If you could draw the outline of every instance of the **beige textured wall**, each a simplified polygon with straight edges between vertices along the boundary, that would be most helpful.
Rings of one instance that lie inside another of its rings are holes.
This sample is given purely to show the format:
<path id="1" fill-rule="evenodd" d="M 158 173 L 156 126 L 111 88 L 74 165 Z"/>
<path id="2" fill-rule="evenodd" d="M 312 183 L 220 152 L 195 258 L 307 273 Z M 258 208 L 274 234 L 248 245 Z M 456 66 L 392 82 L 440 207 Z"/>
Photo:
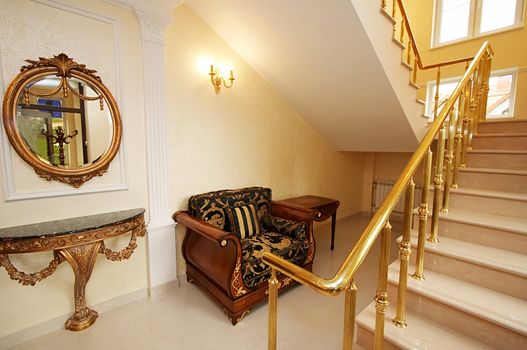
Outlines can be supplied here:
<path id="1" fill-rule="evenodd" d="M 122 82 L 122 114 L 124 118 L 124 149 L 127 154 L 129 190 L 6 202 L 3 197 L 0 203 L 0 226 L 5 227 L 35 222 L 107 212 L 136 207 L 146 207 L 147 201 L 141 55 L 140 28 L 136 18 L 128 11 L 96 1 L 71 0 L 67 4 L 77 8 L 120 20 L 120 34 L 118 38 L 121 56 Z M 47 57 L 63 52 L 80 62 L 98 70 L 104 82 L 115 92 L 119 72 L 114 69 L 114 61 L 113 30 L 111 25 L 73 13 L 26 0 L 2 0 L 0 15 L 0 54 L 2 78 L 6 86 L 12 80 L 25 59 L 36 59 L 40 56 Z M 73 309 L 73 273 L 66 262 L 59 266 L 55 274 L 33 287 L 25 287 L 10 279 L 4 269 L 0 269 L 0 337 L 54 318 L 69 314 Z M 108 261 L 100 254 L 87 289 L 88 303 L 93 305 L 129 293 L 144 290 L 147 286 L 147 280 L 145 240 L 140 238 L 138 247 L 131 260 L 117 263 Z M 22 190 L 33 191 L 64 186 L 55 182 L 50 183 L 40 179 L 17 155 L 13 153 L 17 183 Z M 13 256 L 14 263 L 22 270 L 33 272 L 47 266 L 52 257 L 51 252 Z M 129 237 L 124 237 L 111 243 L 114 249 L 126 246 Z M 104 183 L 108 177 L 97 178 L 95 183 Z M 114 159 L 111 167 L 120 167 Z M 4 186 L 4 179 L 0 178 L 0 183 Z"/>
<path id="2" fill-rule="evenodd" d="M 174 21 L 168 30 L 166 51 L 168 104 L 167 126 L 169 149 L 170 204 L 174 211 L 187 208 L 188 196 L 207 191 L 256 185 L 272 187 L 274 200 L 309 193 L 338 198 L 343 203 L 338 213 L 340 217 L 360 211 L 362 198 L 363 154 L 336 152 L 240 57 L 199 18 L 187 6 L 180 6 L 174 13 Z M 209 68 L 206 61 L 200 66 L 203 57 L 214 57 L 214 63 L 226 64 L 230 63 L 234 66 L 236 79 L 231 89 L 222 88 L 219 94 L 215 93 L 207 74 Z M 179 226 L 177 238 L 180 246 L 184 233 L 183 228 Z M 179 274 L 184 273 L 184 265 L 179 254 Z"/>
<path id="3" fill-rule="evenodd" d="M 437 48 L 430 49 L 433 18 L 434 1 L 406 0 L 405 4 L 421 55 L 425 65 L 432 64 L 448 60 L 475 55 L 485 40 L 489 41 L 495 52 L 493 60 L 492 69 L 497 70 L 516 67 L 520 69 L 518 76 L 514 118 L 527 118 L 527 74 L 527 52 L 523 43 L 527 42 L 527 27 L 523 26 L 517 29 L 457 43 Z M 460 76 L 463 71 L 463 66 L 455 69 L 444 70 L 443 77 Z M 435 80 L 435 70 L 427 73 L 421 74 L 418 80 L 421 84 L 431 80 Z"/>

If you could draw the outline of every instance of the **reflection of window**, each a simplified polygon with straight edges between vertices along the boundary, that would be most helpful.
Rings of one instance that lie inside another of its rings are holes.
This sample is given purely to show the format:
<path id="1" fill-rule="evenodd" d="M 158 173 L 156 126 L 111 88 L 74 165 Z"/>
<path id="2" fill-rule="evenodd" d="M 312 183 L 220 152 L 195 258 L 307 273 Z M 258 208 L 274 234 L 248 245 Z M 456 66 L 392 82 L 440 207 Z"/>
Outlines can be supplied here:
<path id="1" fill-rule="evenodd" d="M 60 109 L 61 105 L 62 107 L 61 100 L 38 98 L 36 102 L 40 105 L 45 105 L 55 107 L 59 107 Z M 61 111 L 57 111 L 53 110 L 55 111 L 46 111 L 51 113 L 52 114 L 52 118 L 62 118 L 62 113 Z"/>
<path id="2" fill-rule="evenodd" d="M 457 41 L 482 35 L 498 30 L 521 25 L 524 0 L 436 0 L 435 25 L 433 44 L 436 45 Z"/>
<path id="3" fill-rule="evenodd" d="M 487 118 L 506 117 L 512 117 L 514 110 L 515 87 L 517 71 L 509 69 L 492 72 L 489 80 L 489 91 L 487 103 Z M 460 81 L 460 77 L 441 80 L 439 88 L 439 105 L 438 114 L 444 106 L 440 104 L 447 99 L 452 93 Z M 434 114 L 434 110 L 436 89 L 436 85 L 434 81 L 429 81 L 427 87 L 427 95 L 426 114 L 432 118 Z"/>

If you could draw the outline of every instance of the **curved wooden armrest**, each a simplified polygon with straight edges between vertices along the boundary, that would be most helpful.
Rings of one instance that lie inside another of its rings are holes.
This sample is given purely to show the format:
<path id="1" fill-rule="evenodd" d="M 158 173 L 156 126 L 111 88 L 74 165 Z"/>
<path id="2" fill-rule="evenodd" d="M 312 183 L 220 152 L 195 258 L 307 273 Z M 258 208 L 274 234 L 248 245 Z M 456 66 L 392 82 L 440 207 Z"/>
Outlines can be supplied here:
<path id="1" fill-rule="evenodd" d="M 309 222 L 314 220 L 315 217 L 319 217 L 321 215 L 320 211 L 306 208 L 287 203 L 275 201 L 271 201 L 271 209 L 272 215 L 291 220 L 296 221 L 305 221 Z"/>
<path id="2" fill-rule="evenodd" d="M 217 243 L 224 248 L 227 244 L 227 240 L 235 240 L 237 237 L 231 233 L 223 231 L 217 228 L 212 226 L 201 220 L 192 216 L 186 211 L 178 211 L 172 216 L 173 220 L 196 232 L 204 237 Z"/>

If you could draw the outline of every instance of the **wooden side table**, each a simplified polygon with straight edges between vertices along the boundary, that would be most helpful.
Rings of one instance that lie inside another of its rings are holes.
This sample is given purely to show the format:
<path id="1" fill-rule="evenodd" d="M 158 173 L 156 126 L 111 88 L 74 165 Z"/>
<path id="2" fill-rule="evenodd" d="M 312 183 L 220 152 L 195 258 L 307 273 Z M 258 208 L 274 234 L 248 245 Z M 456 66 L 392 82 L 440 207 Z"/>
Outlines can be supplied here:
<path id="1" fill-rule="evenodd" d="M 290 204 L 306 208 L 318 210 L 319 212 L 316 216 L 314 220 L 319 222 L 324 221 L 330 217 L 332 218 L 331 244 L 330 249 L 334 250 L 335 225 L 336 221 L 336 216 L 337 210 L 340 204 L 340 201 L 334 199 L 311 195 L 306 195 L 297 197 L 280 200 L 280 202 L 284 202 Z"/>

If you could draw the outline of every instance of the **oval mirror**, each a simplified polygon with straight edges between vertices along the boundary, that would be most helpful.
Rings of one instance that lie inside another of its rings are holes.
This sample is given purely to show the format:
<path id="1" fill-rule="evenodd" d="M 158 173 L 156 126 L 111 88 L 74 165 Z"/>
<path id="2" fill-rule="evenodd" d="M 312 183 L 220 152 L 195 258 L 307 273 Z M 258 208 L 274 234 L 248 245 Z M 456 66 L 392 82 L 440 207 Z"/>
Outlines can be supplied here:
<path id="1" fill-rule="evenodd" d="M 95 71 L 75 62 L 64 53 L 49 59 L 41 58 L 37 61 L 27 60 L 30 65 L 21 67 L 21 72 L 9 86 L 4 97 L 3 110 L 4 127 L 14 149 L 26 162 L 32 166 L 38 175 L 48 180 L 57 180 L 78 187 L 95 176 L 100 176 L 106 172 L 120 145 L 122 129 L 119 111 L 115 100 Z"/>

